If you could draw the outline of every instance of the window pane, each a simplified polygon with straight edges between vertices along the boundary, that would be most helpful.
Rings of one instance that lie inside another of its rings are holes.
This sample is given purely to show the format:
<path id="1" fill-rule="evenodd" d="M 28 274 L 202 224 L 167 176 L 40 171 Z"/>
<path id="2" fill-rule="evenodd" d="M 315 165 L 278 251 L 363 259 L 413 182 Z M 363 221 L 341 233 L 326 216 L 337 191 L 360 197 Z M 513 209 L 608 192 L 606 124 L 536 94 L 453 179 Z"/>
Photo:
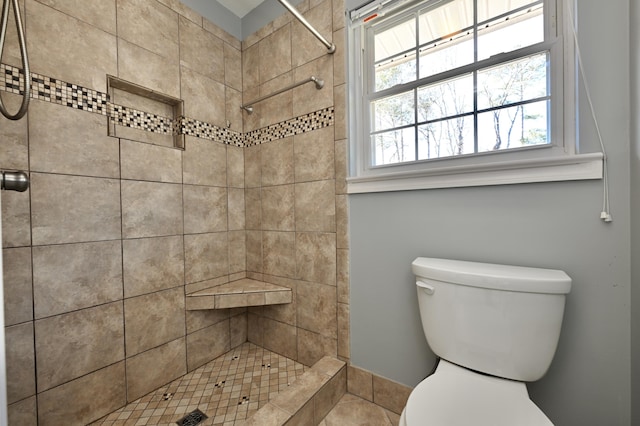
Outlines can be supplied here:
<path id="1" fill-rule="evenodd" d="M 428 86 L 422 87 L 418 89 L 418 115 L 420 121 L 424 121 L 437 119 L 467 113 L 473 111 L 473 98 L 474 90 L 472 73 L 467 75 Z"/>
<path id="2" fill-rule="evenodd" d="M 375 90 L 377 91 L 412 81 L 416 80 L 416 66 L 415 53 L 412 53 L 393 58 L 375 66 Z"/>
<path id="3" fill-rule="evenodd" d="M 473 62 L 474 55 L 473 38 L 473 2 L 469 0 L 454 0 L 434 9 L 430 9 L 421 13 L 419 18 L 420 44 L 420 78 L 429 76 L 465 65 Z"/>
<path id="4" fill-rule="evenodd" d="M 501 53 L 508 52 L 544 41 L 544 22 L 542 4 L 534 9 L 530 9 L 491 21 L 479 27 L 478 34 L 478 60 L 482 60 Z"/>
<path id="5" fill-rule="evenodd" d="M 423 125 L 418 127 L 419 148 L 418 159 L 432 159 L 474 153 L 473 120 L 472 115 Z"/>
<path id="6" fill-rule="evenodd" d="M 484 152 L 544 144 L 549 144 L 548 115 L 549 101 L 541 101 L 534 103 L 503 108 L 483 113 L 478 115 L 478 131 L 479 135 L 478 152 Z"/>
<path id="7" fill-rule="evenodd" d="M 375 56 L 374 61 L 378 62 L 387 58 L 398 55 L 400 53 L 416 47 L 416 39 L 415 18 L 411 15 L 409 18 L 390 28 L 375 34 L 374 38 L 375 46 Z"/>
<path id="8" fill-rule="evenodd" d="M 547 96 L 548 92 L 547 77 L 547 68 L 548 57 L 547 53 L 542 53 L 483 70 L 478 72 L 478 84 L 477 88 L 478 98 L 478 106 L 480 110 Z"/>
<path id="9" fill-rule="evenodd" d="M 415 123 L 414 98 L 414 91 L 409 92 L 377 100 L 372 103 L 372 114 L 374 127 L 371 131 L 377 131 L 400 127 Z"/>
<path id="10" fill-rule="evenodd" d="M 410 161 L 415 161 L 415 142 L 414 127 L 397 130 L 374 135 L 372 137 L 373 152 L 372 155 L 373 159 L 372 164 L 374 166 Z"/>
<path id="11" fill-rule="evenodd" d="M 527 5 L 533 2 L 530 0 L 478 0 L 478 22 L 482 23 L 490 19 Z"/>

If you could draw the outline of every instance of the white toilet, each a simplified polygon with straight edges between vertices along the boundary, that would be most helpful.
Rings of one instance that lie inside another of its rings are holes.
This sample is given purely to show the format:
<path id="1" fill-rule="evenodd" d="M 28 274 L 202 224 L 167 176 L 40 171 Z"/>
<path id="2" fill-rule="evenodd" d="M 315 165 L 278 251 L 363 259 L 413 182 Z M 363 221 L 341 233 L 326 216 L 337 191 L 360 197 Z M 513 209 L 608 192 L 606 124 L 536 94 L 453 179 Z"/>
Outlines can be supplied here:
<path id="1" fill-rule="evenodd" d="M 529 398 L 525 382 L 539 380 L 548 370 L 556 349 L 563 317 L 565 298 L 571 287 L 571 279 L 563 271 L 418 257 L 411 265 L 415 276 L 422 324 L 428 344 L 440 360 L 435 372 L 417 385 L 410 395 L 400 420 L 400 426 L 536 426 L 553 424 Z"/>

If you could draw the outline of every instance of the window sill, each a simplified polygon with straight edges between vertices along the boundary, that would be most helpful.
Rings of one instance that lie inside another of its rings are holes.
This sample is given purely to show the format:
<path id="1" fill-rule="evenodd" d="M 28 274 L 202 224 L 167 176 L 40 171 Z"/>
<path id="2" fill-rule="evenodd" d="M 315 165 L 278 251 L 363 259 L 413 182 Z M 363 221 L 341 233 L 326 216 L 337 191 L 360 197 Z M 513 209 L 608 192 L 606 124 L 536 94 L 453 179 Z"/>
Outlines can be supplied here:
<path id="1" fill-rule="evenodd" d="M 603 175 L 603 157 L 602 153 L 585 154 L 514 161 L 457 166 L 433 167 L 426 170 L 384 173 L 379 173 L 375 175 L 350 177 L 347 181 L 349 194 L 427 189 L 481 186 L 576 180 L 601 179 Z"/>

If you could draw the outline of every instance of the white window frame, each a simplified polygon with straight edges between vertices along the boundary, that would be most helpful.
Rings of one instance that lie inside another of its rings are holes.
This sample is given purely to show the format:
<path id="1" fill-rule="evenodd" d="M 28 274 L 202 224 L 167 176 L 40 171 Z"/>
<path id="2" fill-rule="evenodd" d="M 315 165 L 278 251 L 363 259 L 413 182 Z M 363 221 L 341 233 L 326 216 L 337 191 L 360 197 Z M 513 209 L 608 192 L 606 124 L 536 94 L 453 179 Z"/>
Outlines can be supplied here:
<path id="1" fill-rule="evenodd" d="M 476 154 L 371 167 L 369 163 L 369 103 L 366 98 L 367 71 L 363 56 L 363 50 L 367 45 L 365 25 L 361 20 L 376 11 L 381 11 L 419 3 L 411 0 L 376 0 L 350 12 L 348 18 L 349 129 L 350 151 L 348 186 L 348 193 L 359 193 L 438 188 L 511 184 L 590 179 L 601 179 L 603 175 L 603 153 L 580 154 L 576 136 L 576 70 L 574 46 L 568 25 L 563 25 L 569 15 L 569 0 L 545 0 L 545 14 L 552 22 L 556 37 L 550 44 L 552 66 L 551 79 L 552 112 L 551 123 L 551 144 Z"/>

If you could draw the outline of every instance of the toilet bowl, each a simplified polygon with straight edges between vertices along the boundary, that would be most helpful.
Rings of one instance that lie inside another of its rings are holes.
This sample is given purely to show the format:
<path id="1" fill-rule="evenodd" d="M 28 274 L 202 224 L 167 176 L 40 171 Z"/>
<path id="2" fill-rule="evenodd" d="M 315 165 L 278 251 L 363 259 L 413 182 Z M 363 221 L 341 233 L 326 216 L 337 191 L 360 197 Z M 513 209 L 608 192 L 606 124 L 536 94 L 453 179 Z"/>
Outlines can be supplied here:
<path id="1" fill-rule="evenodd" d="M 570 291 L 571 280 L 563 271 L 428 258 L 417 258 L 412 264 L 416 282 L 422 324 L 428 344 L 440 360 L 434 373 L 417 385 L 411 393 L 400 418 L 400 426 L 456 426 L 461 425 L 488 426 L 540 426 L 553 424 L 529 397 L 525 382 L 539 380 L 548 369 L 556 349 L 563 317 L 565 296 Z"/>

